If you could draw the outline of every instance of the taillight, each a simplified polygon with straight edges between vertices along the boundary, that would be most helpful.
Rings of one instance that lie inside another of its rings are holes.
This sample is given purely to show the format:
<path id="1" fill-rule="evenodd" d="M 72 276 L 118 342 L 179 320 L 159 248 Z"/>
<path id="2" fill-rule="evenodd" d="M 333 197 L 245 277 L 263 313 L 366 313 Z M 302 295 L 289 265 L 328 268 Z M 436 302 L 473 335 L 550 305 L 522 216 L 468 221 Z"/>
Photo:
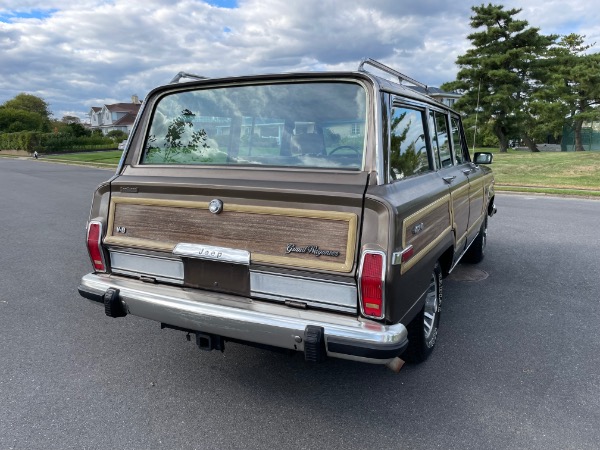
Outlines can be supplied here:
<path id="1" fill-rule="evenodd" d="M 385 255 L 383 252 L 367 251 L 363 253 L 359 275 L 360 304 L 363 315 L 367 317 L 382 319 L 384 316 L 384 293 L 385 271 Z"/>
<path id="2" fill-rule="evenodd" d="M 105 272 L 106 269 L 103 252 L 101 248 L 102 230 L 102 224 L 97 221 L 91 221 L 88 226 L 87 235 L 87 244 L 88 250 L 94 269 L 99 272 Z"/>

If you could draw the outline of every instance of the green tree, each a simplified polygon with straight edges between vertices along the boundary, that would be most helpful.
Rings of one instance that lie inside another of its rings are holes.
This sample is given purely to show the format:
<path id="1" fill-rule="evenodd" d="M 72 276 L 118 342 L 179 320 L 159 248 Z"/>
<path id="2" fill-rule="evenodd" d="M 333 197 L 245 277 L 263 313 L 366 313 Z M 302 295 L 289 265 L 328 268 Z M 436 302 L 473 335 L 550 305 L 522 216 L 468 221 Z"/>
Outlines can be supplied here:
<path id="1" fill-rule="evenodd" d="M 202 150 L 208 148 L 206 131 L 202 129 L 195 131 L 192 118 L 196 115 L 187 109 L 184 109 L 179 117 L 174 118 L 167 128 L 164 137 L 160 136 L 164 150 L 155 145 L 159 137 L 151 134 L 148 139 L 150 144 L 147 151 L 147 156 L 157 161 L 168 163 L 177 161 L 177 158 L 182 156 L 187 157 L 193 160 L 198 159 L 191 153 L 200 150 L 201 155 L 200 160 L 208 161 L 202 154 Z"/>
<path id="2" fill-rule="evenodd" d="M 68 124 L 77 123 L 77 124 L 81 123 L 81 121 L 78 117 L 70 115 L 64 115 L 61 120 L 61 122 Z"/>
<path id="3" fill-rule="evenodd" d="M 24 131 L 47 131 L 47 121 L 37 113 L 10 108 L 2 107 L 0 109 L 0 132 L 6 132 L 8 133 Z"/>
<path id="4" fill-rule="evenodd" d="M 2 106 L 6 108 L 21 110 L 38 114 L 46 120 L 49 120 L 52 114 L 49 109 L 49 104 L 41 98 L 30 94 L 20 93 L 12 99 L 5 102 Z"/>
<path id="5" fill-rule="evenodd" d="M 575 151 L 584 151 L 581 133 L 583 124 L 600 119 L 600 110 L 596 107 L 600 102 L 600 54 L 585 54 L 593 45 L 585 45 L 585 36 L 574 34 L 570 34 L 561 37 L 560 42 L 550 50 L 553 59 L 552 70 L 549 70 L 545 83 L 546 88 L 539 93 L 535 106 L 542 122 L 546 124 L 546 132 L 559 135 L 565 123 L 573 128 L 575 135 Z"/>
<path id="6" fill-rule="evenodd" d="M 86 137 L 91 136 L 91 131 L 87 130 L 82 124 L 73 122 L 67 125 L 68 130 L 69 134 L 70 134 L 75 137 Z"/>
<path id="7" fill-rule="evenodd" d="M 456 81 L 442 85 L 443 90 L 456 90 L 464 95 L 456 104 L 456 108 L 464 112 L 475 114 L 477 110 L 480 121 L 489 124 L 498 140 L 501 152 L 507 152 L 509 139 L 523 135 L 528 135 L 528 122 L 531 116 L 528 100 L 539 84 L 539 74 L 538 61 L 545 57 L 548 49 L 557 39 L 554 35 L 547 36 L 540 34 L 538 28 L 530 27 L 527 21 L 514 19 L 521 9 L 504 10 L 502 5 L 482 5 L 472 7 L 474 14 L 471 18 L 470 26 L 477 30 L 468 36 L 472 46 L 465 54 L 458 57 L 456 62 L 459 67 Z"/>

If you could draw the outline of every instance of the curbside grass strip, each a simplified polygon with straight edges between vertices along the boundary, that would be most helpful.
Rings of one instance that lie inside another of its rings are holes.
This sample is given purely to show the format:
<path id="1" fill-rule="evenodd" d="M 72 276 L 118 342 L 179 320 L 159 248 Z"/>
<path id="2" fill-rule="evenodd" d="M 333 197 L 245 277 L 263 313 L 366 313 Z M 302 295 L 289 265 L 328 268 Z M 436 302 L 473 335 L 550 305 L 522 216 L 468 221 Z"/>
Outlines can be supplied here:
<path id="1" fill-rule="evenodd" d="M 501 192 L 527 194 L 536 194 L 558 196 L 564 196 L 596 199 L 600 200 L 600 191 L 597 190 L 587 189 L 557 188 L 553 187 L 539 187 L 535 186 L 501 185 L 495 184 L 495 192 Z"/>

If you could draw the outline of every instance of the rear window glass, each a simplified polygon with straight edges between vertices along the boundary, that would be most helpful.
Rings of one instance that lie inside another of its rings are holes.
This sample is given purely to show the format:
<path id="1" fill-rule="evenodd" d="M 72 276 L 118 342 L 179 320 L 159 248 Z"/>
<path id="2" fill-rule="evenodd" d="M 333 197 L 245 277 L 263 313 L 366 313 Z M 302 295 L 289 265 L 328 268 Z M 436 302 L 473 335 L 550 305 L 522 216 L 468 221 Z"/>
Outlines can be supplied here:
<path id="1" fill-rule="evenodd" d="M 366 93 L 363 87 L 354 83 L 330 82 L 312 82 L 228 87 L 180 92 L 164 96 L 155 107 L 141 162 L 145 164 L 248 165 L 349 169 L 362 170 L 365 141 L 366 115 Z"/>

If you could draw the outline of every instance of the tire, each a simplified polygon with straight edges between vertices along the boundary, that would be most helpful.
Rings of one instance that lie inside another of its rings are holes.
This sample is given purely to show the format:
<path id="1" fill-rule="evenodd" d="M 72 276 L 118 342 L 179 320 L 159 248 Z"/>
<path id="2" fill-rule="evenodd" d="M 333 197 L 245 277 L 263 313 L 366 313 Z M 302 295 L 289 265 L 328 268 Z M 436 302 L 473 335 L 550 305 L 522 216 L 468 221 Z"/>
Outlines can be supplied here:
<path id="1" fill-rule="evenodd" d="M 425 303 L 422 309 L 407 327 L 409 343 L 408 347 L 401 358 L 408 362 L 417 363 L 425 361 L 432 352 L 437 340 L 441 309 L 442 299 L 442 275 L 439 263 L 436 264 L 432 271 L 429 287 L 425 295 Z"/>
<path id="2" fill-rule="evenodd" d="M 484 259 L 485 253 L 485 249 L 487 242 L 487 225 L 488 219 L 486 215 L 484 220 L 480 228 L 479 233 L 463 257 L 463 261 L 468 263 L 475 264 L 480 262 Z"/>

